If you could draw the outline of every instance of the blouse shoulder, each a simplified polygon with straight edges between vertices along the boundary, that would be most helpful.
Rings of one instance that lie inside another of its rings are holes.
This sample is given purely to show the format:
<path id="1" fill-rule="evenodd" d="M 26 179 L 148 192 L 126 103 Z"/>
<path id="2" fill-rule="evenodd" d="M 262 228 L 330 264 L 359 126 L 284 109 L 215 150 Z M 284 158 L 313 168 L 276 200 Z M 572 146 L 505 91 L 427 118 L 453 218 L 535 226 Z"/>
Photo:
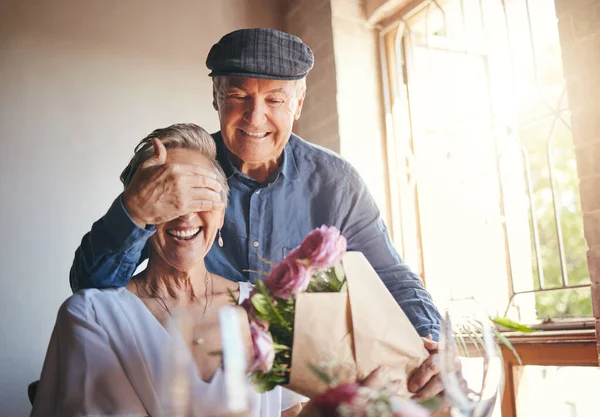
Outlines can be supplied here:
<path id="1" fill-rule="evenodd" d="M 253 288 L 254 287 L 252 283 L 248 282 L 239 282 L 239 289 L 240 295 L 238 303 L 240 304 L 247 299 L 248 299 Z"/>
<path id="2" fill-rule="evenodd" d="M 58 321 L 65 320 L 81 319 L 86 320 L 95 319 L 94 312 L 98 305 L 103 305 L 114 302 L 116 298 L 123 295 L 124 288 L 116 289 L 87 289 L 81 290 L 72 295 L 63 302 L 58 313 Z"/>

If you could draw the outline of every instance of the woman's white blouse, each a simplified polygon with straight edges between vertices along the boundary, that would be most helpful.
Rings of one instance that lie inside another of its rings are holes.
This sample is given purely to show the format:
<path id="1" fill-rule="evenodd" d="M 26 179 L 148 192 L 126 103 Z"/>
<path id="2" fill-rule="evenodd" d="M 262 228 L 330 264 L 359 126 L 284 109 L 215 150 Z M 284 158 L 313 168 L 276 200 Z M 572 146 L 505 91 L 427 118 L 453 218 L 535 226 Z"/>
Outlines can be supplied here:
<path id="1" fill-rule="evenodd" d="M 150 312 L 139 298 L 125 288 L 113 289 L 87 289 L 70 296 L 60 308 L 48 348 L 31 416 L 129 416 L 127 417 L 171 415 L 173 398 L 185 398 L 181 402 L 188 410 L 182 415 L 197 416 L 227 413 L 223 372 L 218 370 L 210 383 L 204 382 L 199 376 L 190 351 L 182 340 L 171 336 Z M 282 411 L 306 398 L 285 389 L 278 387 L 264 394 L 252 393 L 253 415 L 257 417 L 279 417 Z M 249 296 L 252 285 L 240 283 L 240 302 Z M 172 369 L 184 370 L 174 375 Z"/>

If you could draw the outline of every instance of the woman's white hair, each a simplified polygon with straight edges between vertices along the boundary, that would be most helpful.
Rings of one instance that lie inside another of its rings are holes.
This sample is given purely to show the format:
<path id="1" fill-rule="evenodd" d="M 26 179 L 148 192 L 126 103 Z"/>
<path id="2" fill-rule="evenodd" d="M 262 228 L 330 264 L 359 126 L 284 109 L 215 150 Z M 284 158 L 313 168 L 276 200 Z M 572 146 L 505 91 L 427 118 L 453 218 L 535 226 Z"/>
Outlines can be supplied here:
<path id="1" fill-rule="evenodd" d="M 209 159 L 217 172 L 217 180 L 220 184 L 222 188 L 222 200 L 226 204 L 229 189 L 226 177 L 222 168 L 216 159 L 217 155 L 216 145 L 211 135 L 206 130 L 195 124 L 189 123 L 173 124 L 169 127 L 157 129 L 141 140 L 135 149 L 134 154 L 129 163 L 120 175 L 120 179 L 125 188 L 129 185 L 135 174 L 141 165 L 147 160 L 156 154 L 152 142 L 152 138 L 157 138 L 162 142 L 166 149 L 186 149 L 193 150 L 203 155 Z"/>

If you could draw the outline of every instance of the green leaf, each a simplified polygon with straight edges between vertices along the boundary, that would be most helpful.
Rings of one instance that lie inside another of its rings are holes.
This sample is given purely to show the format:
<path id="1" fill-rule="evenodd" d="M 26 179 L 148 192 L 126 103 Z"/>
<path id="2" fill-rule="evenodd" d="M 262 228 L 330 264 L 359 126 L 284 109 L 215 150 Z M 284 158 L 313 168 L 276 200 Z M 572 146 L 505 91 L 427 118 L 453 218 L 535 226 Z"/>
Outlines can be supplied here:
<path id="1" fill-rule="evenodd" d="M 474 337 L 477 341 L 477 343 L 474 343 L 476 347 L 478 352 L 480 352 L 479 346 L 484 346 L 482 335 L 482 324 L 476 320 L 471 318 L 467 318 L 467 322 L 465 325 L 465 327 L 469 333 L 470 337 Z"/>
<path id="2" fill-rule="evenodd" d="M 460 349 L 463 355 L 467 357 L 470 357 L 469 351 L 465 341 L 461 332 L 455 332 L 455 341 L 458 341 L 459 346 L 460 344 Z"/>
<path id="3" fill-rule="evenodd" d="M 339 262 L 335 265 L 334 270 L 334 272 L 337 277 L 337 279 L 340 283 L 341 282 L 345 281 L 345 272 L 341 262 Z"/>
<path id="4" fill-rule="evenodd" d="M 493 317 L 490 319 L 494 322 L 511 330 L 520 332 L 529 333 L 535 331 L 531 328 L 504 317 Z"/>
<path id="5" fill-rule="evenodd" d="M 429 398 L 415 401 L 418 402 L 416 403 L 427 409 L 431 413 L 435 411 L 440 408 L 443 404 L 444 401 L 442 396 L 437 396 Z"/>
<path id="6" fill-rule="evenodd" d="M 257 254 L 257 258 L 258 257 L 260 261 L 270 266 L 271 267 L 273 267 L 273 262 L 270 261 L 261 256 L 258 252 Z"/>
<path id="7" fill-rule="evenodd" d="M 287 350 L 291 350 L 291 348 L 285 345 L 281 344 L 274 343 L 273 346 L 275 350 L 276 353 Z"/>
<path id="8" fill-rule="evenodd" d="M 307 365 L 312 372 L 320 379 L 328 385 L 331 385 L 333 381 L 331 377 L 324 371 L 322 369 L 311 363 L 307 363 Z"/>
<path id="9" fill-rule="evenodd" d="M 244 272 L 255 273 L 263 276 L 266 277 L 270 275 L 269 273 L 262 271 L 247 269 L 243 269 L 242 271 Z"/>
<path id="10" fill-rule="evenodd" d="M 271 390 L 278 385 L 269 379 L 269 374 L 265 374 L 261 372 L 257 372 L 252 376 L 251 381 L 254 388 L 257 392 L 262 393 L 266 392 Z"/>
<path id="11" fill-rule="evenodd" d="M 466 324 L 462 326 L 462 330 L 469 338 L 471 342 L 479 354 L 480 350 L 480 347 L 479 349 L 480 344 L 480 342 L 483 347 L 483 342 L 480 335 L 473 329 L 473 327 L 468 324 Z"/>
<path id="12" fill-rule="evenodd" d="M 235 296 L 231 289 L 227 289 L 230 300 L 233 305 L 237 305 L 239 300 L 238 301 L 238 297 Z"/>
<path id="13" fill-rule="evenodd" d="M 251 302 L 257 312 L 262 316 L 267 316 L 268 306 L 270 303 L 268 299 L 265 295 L 259 293 L 255 293 L 251 298 Z"/>
<path id="14" fill-rule="evenodd" d="M 506 347 L 511 351 L 518 361 L 521 366 L 522 362 L 520 357 L 518 353 L 510 341 L 500 332 L 496 329 L 494 329 L 494 334 L 497 339 Z"/>

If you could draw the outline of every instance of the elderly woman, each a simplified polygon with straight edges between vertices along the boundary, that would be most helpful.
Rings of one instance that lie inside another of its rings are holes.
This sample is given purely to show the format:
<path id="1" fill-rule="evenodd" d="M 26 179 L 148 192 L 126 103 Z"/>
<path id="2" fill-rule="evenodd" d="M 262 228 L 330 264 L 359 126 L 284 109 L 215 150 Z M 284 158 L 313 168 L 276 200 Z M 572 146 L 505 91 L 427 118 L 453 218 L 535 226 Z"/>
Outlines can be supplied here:
<path id="1" fill-rule="evenodd" d="M 48 349 L 31 416 L 153 416 L 174 415 L 172 401 L 182 395 L 175 383 L 185 381 L 186 392 L 185 411 L 176 415 L 189 416 L 228 415 L 224 379 L 220 364 L 220 335 L 216 319 L 219 308 L 231 304 L 231 293 L 242 300 L 249 292 L 248 283 L 236 283 L 211 273 L 206 268 L 204 260 L 216 239 L 223 246 L 220 232 L 224 219 L 224 209 L 185 214 L 156 226 L 156 232 L 150 240 L 148 265 L 145 270 L 133 278 L 126 288 L 108 289 L 87 289 L 72 295 L 60 308 Z M 228 190 L 226 178 L 216 159 L 216 147 L 213 139 L 204 129 L 192 124 L 179 124 L 151 132 L 136 148 L 135 154 L 120 177 L 126 188 L 140 167 L 150 164 L 154 155 L 166 156 L 166 163 L 212 171 L 226 203 Z M 279 387 L 265 394 L 252 393 L 253 414 L 262 417 L 279 417 L 283 411 L 296 405 L 301 397 Z M 173 312 L 187 311 L 188 327 L 172 329 L 174 323 Z"/>

